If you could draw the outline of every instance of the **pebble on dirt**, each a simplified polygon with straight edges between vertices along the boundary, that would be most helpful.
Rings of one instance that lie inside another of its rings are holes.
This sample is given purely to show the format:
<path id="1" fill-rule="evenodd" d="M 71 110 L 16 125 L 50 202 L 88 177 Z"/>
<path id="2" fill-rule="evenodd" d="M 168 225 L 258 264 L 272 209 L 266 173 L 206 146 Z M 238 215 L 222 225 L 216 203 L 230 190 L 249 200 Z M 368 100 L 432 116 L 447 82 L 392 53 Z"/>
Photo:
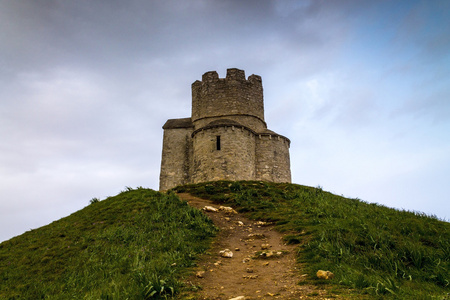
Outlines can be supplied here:
<path id="1" fill-rule="evenodd" d="M 200 278 L 204 278 L 205 271 L 199 271 L 196 273 L 196 277 Z"/>
<path id="2" fill-rule="evenodd" d="M 233 253 L 232 251 L 228 249 L 223 249 L 225 250 L 221 250 L 219 253 L 222 257 L 227 258 L 231 258 L 233 257 Z"/>
<path id="3" fill-rule="evenodd" d="M 270 248 L 270 244 L 262 244 L 261 247 L 262 250 L 266 250 Z"/>
<path id="4" fill-rule="evenodd" d="M 219 209 L 221 211 L 223 211 L 228 214 L 237 214 L 237 213 L 234 209 L 230 207 L 220 206 Z"/>
<path id="5" fill-rule="evenodd" d="M 218 212 L 218 209 L 211 206 L 204 206 L 203 209 L 204 211 L 211 212 Z"/>
<path id="6" fill-rule="evenodd" d="M 326 279 L 324 280 L 332 279 L 334 278 L 334 274 L 331 272 L 330 271 L 318 270 L 317 274 L 316 274 L 319 279 Z"/>

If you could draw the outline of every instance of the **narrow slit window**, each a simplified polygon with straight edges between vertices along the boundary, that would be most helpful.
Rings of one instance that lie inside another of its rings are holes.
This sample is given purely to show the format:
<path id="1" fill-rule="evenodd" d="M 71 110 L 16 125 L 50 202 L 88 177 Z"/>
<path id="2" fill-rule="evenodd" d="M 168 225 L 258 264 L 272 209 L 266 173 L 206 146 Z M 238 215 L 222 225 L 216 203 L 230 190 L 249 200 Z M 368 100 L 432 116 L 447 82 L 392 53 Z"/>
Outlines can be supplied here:
<path id="1" fill-rule="evenodd" d="M 220 136 L 216 136 L 216 150 L 221 150 L 221 141 Z"/>

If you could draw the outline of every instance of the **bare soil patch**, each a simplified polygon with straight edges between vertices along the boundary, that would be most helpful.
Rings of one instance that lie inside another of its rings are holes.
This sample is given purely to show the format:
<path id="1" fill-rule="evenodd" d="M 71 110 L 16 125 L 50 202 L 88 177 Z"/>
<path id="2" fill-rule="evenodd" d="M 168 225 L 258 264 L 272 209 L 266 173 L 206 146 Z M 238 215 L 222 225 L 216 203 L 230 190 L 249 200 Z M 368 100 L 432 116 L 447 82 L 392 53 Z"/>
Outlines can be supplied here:
<path id="1" fill-rule="evenodd" d="M 203 256 L 196 271 L 189 279 L 188 283 L 201 288 L 193 299 L 228 300 L 236 297 L 243 296 L 245 300 L 260 299 L 326 299 L 328 294 L 326 290 L 312 285 L 297 283 L 305 281 L 306 274 L 302 274 L 301 265 L 296 263 L 296 245 L 284 245 L 283 235 L 273 229 L 273 225 L 260 223 L 246 218 L 241 214 L 220 210 L 216 212 L 205 212 L 220 230 L 209 253 Z M 219 210 L 220 205 L 214 204 L 210 201 L 192 196 L 181 192 L 178 197 L 188 202 L 191 206 L 201 209 L 209 205 Z M 234 255 L 230 258 L 221 256 L 220 251 L 229 249 Z"/>

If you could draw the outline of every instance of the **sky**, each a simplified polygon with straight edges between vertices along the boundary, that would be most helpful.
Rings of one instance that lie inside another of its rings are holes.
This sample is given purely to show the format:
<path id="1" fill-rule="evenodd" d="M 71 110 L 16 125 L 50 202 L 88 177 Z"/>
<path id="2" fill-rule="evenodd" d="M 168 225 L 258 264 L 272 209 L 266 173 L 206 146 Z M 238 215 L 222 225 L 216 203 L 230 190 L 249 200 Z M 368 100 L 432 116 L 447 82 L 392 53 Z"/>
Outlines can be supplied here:
<path id="1" fill-rule="evenodd" d="M 65 0 L 0 0 L 0 242 L 50 223 L 87 206 L 92 198 L 104 199 L 130 187 L 158 189 L 162 146 L 162 126 L 167 119 L 191 117 L 191 84 L 208 71 L 217 71 L 222 79 L 228 68 L 238 68 L 263 77 L 265 116 L 268 128 L 289 138 L 293 183 L 322 188 L 333 193 L 395 208 L 426 213 L 448 221 L 450 217 L 450 1 L 274 0 L 243 1 L 233 0 L 148 1 L 140 0 Z"/>

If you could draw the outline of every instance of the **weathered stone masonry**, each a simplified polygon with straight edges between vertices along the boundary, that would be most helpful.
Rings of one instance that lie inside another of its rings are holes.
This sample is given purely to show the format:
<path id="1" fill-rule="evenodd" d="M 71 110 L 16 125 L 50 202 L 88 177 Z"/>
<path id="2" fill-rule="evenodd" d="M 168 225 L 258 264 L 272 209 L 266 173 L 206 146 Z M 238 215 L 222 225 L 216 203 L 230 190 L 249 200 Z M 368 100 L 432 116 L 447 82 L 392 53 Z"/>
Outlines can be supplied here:
<path id="1" fill-rule="evenodd" d="M 192 118 L 170 119 L 163 126 L 164 132 L 160 179 L 160 190 L 166 190 L 184 184 L 218 180 L 260 180 L 272 182 L 291 182 L 289 149 L 290 143 L 289 139 L 268 129 L 264 119 L 263 91 L 261 77 L 257 75 L 251 75 L 246 80 L 244 71 L 237 69 L 228 69 L 226 78 L 219 78 L 217 72 L 213 71 L 205 73 L 202 77 L 202 81 L 195 81 L 192 85 Z"/>

